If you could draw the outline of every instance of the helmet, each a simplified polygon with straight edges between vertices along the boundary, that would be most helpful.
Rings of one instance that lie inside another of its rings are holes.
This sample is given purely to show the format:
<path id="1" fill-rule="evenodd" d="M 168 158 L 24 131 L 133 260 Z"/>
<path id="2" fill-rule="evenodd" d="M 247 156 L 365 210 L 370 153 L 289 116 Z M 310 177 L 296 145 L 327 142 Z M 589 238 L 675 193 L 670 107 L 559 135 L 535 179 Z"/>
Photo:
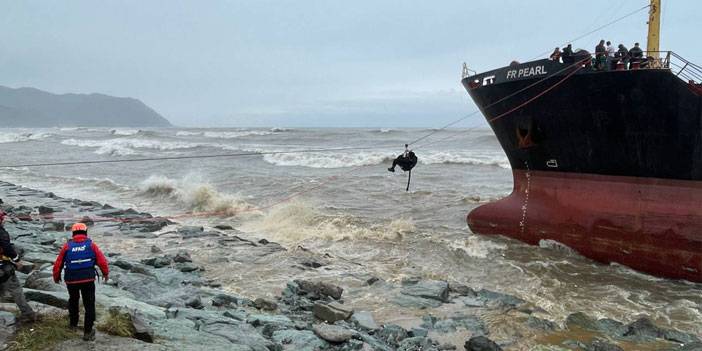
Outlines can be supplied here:
<path id="1" fill-rule="evenodd" d="M 87 226 L 83 223 L 76 223 L 72 225 L 71 230 L 73 232 L 87 232 Z"/>

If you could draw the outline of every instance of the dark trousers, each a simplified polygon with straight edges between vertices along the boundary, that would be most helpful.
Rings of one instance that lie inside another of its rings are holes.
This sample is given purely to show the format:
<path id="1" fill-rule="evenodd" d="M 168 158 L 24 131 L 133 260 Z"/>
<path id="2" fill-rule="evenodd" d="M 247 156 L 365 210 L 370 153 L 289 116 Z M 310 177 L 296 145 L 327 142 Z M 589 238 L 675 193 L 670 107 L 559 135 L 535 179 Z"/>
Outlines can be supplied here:
<path id="1" fill-rule="evenodd" d="M 69 296 L 69 301 L 68 305 L 70 325 L 73 326 L 77 326 L 79 318 L 79 300 L 82 295 L 83 305 L 85 310 L 84 327 L 84 331 L 88 332 L 92 330 L 96 316 L 95 309 L 95 284 L 92 280 L 91 282 L 72 284 L 67 284 Z"/>

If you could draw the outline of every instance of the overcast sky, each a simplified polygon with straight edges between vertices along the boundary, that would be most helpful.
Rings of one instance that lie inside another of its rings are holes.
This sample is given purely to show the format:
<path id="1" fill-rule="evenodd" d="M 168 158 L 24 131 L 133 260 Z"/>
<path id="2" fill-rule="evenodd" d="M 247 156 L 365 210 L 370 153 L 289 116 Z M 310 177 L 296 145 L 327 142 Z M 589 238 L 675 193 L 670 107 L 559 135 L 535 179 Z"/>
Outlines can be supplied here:
<path id="1" fill-rule="evenodd" d="M 139 98 L 179 126 L 292 126 L 439 127 L 476 109 L 459 83 L 462 62 L 466 61 L 475 70 L 482 71 L 503 66 L 515 59 L 523 61 L 646 5 L 649 0 L 456 0 L 434 1 L 404 0 L 363 0 L 345 1 L 319 0 L 177 1 L 32 1 L 0 0 L 0 85 L 19 87 L 29 86 L 57 93 L 94 92 Z M 699 44 L 701 0 L 664 0 L 661 48 L 673 50 L 694 62 L 702 63 L 702 49 Z M 645 47 L 647 13 L 642 12 L 573 44 L 592 51 L 600 37 L 630 46 L 637 40 Z M 478 115 L 458 126 L 469 127 L 483 122 Z"/>

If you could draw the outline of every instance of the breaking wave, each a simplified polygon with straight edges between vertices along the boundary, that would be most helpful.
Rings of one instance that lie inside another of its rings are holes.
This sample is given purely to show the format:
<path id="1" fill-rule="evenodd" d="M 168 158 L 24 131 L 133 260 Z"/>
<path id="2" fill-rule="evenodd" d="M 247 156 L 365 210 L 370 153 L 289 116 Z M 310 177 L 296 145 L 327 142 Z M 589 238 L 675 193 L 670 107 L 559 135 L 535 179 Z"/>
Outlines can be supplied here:
<path id="1" fill-rule="evenodd" d="M 227 194 L 219 192 L 211 185 L 200 181 L 192 176 L 187 176 L 182 179 L 177 180 L 163 176 L 158 176 L 154 175 L 143 181 L 140 186 L 141 192 L 144 195 L 161 200 L 173 200 L 189 210 L 196 212 L 212 212 L 216 215 L 234 216 L 243 213 L 256 213 L 255 208 L 240 197 L 232 194 Z"/>
<path id="2" fill-rule="evenodd" d="M 402 240 L 403 236 L 416 231 L 416 227 L 411 219 L 398 219 L 385 224 L 369 224 L 356 217 L 348 215 L 330 215 L 319 212 L 312 207 L 302 202 L 296 201 L 275 207 L 257 222 L 252 225 L 252 230 L 264 232 L 275 240 L 291 244 L 298 243 L 310 239 L 322 239 L 335 241 L 364 239 L 387 240 L 395 241 Z"/>
<path id="3" fill-rule="evenodd" d="M 277 130 L 264 131 L 260 130 L 242 130 L 238 131 L 178 131 L 175 136 L 202 136 L 206 138 L 219 139 L 232 139 L 251 136 L 262 136 L 276 134 Z"/>
<path id="4" fill-rule="evenodd" d="M 364 151 L 352 153 L 347 152 L 343 153 L 320 152 L 300 153 L 268 154 L 263 157 L 264 161 L 279 166 L 295 166 L 315 168 L 332 168 L 353 167 L 375 165 L 391 162 L 396 156 L 388 152 L 374 151 Z M 510 167 L 508 159 L 504 155 L 464 152 L 418 152 L 419 164 L 460 164 L 494 166 L 509 169 Z"/>
<path id="5" fill-rule="evenodd" d="M 507 249 L 506 245 L 493 242 L 488 239 L 481 238 L 475 235 L 470 235 L 466 239 L 456 240 L 447 244 L 455 250 L 459 250 L 464 252 L 469 256 L 477 258 L 487 258 L 493 251 L 503 251 Z"/>
<path id="6" fill-rule="evenodd" d="M 142 132 L 141 130 L 137 129 L 113 129 L 108 132 L 112 135 L 121 136 L 130 136 L 138 134 Z"/>
<path id="7" fill-rule="evenodd" d="M 40 133 L 24 132 L 4 132 L 0 134 L 0 143 L 16 143 L 21 142 L 41 140 L 46 138 L 50 136 L 50 133 L 38 132 Z"/>
<path id="8" fill-rule="evenodd" d="M 94 140 L 87 139 L 83 140 L 73 139 L 67 139 L 60 142 L 65 145 L 92 148 L 96 148 L 95 153 L 100 154 L 119 156 L 133 155 L 137 153 L 136 149 L 149 149 L 163 151 L 189 149 L 207 145 L 184 142 L 174 142 L 143 139 L 128 139 L 120 138 L 118 139 Z"/>
<path id="9" fill-rule="evenodd" d="M 318 153 L 296 153 L 274 154 L 268 154 L 263 157 L 264 161 L 279 166 L 297 166 L 313 168 L 332 168 L 353 167 L 369 165 L 375 165 L 391 161 L 393 158 L 386 153 L 378 152 L 338 153 L 326 153 L 320 152 Z"/>

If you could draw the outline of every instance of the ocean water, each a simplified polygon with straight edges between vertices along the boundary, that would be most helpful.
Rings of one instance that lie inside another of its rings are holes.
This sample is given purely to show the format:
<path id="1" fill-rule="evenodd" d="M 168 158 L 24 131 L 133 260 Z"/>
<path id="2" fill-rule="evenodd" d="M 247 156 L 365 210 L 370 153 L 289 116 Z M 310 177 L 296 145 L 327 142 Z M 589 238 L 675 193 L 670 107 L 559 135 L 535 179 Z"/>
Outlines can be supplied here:
<path id="1" fill-rule="evenodd" d="M 172 217 L 184 224 L 211 225 L 227 223 L 253 237 L 273 240 L 289 248 L 290 256 L 303 249 L 340 258 L 347 265 L 337 265 L 323 273 L 348 285 L 360 284 L 368 273 L 391 282 L 415 275 L 442 279 L 513 294 L 541 307 L 545 317 L 561 323 L 569 313 L 584 311 L 598 318 L 611 318 L 627 322 L 646 314 L 661 324 L 702 335 L 702 285 L 653 277 L 618 265 L 601 265 L 556 244 L 546 243 L 541 247 L 529 246 L 507 238 L 473 235 L 464 223 L 467 212 L 482 203 L 508 195 L 513 186 L 509 164 L 490 129 L 444 129 L 412 146 L 420 161 L 413 172 L 410 192 L 406 192 L 407 173 L 386 171 L 393 157 L 402 152 L 404 144 L 433 131 L 426 129 L 142 129 L 56 128 L 52 129 L 0 129 L 1 164 L 17 167 L 0 169 L 0 179 L 69 197 L 98 201 Z M 252 296 L 273 295 L 284 287 L 286 281 L 301 274 L 280 255 L 242 267 L 211 259 L 212 254 L 203 249 L 199 256 L 211 276 L 222 281 L 229 290 Z M 238 157 L 34 167 L 22 167 L 21 164 L 253 152 L 258 153 L 362 146 L 363 150 L 252 155 Z M 398 321 L 425 313 L 389 304 L 381 292 L 351 294 L 350 302 L 373 312 L 381 322 Z"/>

